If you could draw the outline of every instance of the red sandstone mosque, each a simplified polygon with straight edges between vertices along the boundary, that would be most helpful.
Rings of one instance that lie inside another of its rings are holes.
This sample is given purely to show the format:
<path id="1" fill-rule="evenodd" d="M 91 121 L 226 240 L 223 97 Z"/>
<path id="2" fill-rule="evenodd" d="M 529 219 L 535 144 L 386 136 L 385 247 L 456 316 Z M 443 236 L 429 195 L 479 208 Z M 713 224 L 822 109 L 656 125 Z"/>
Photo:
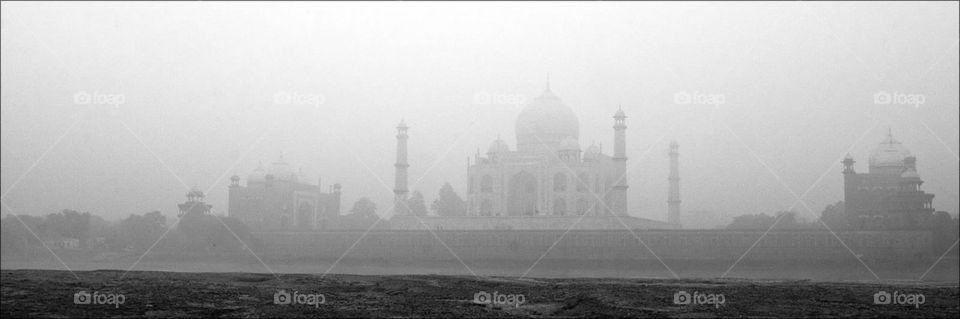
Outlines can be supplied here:
<path id="1" fill-rule="evenodd" d="M 844 192 L 845 213 L 850 227 L 859 230 L 888 230 L 917 228 L 926 218 L 931 217 L 934 210 L 932 203 L 934 195 L 924 192 L 921 188 L 923 182 L 916 168 L 916 157 L 896 139 L 890 131 L 886 137 L 870 154 L 867 173 L 857 173 L 854 168 L 854 159 L 849 155 L 843 160 Z"/>

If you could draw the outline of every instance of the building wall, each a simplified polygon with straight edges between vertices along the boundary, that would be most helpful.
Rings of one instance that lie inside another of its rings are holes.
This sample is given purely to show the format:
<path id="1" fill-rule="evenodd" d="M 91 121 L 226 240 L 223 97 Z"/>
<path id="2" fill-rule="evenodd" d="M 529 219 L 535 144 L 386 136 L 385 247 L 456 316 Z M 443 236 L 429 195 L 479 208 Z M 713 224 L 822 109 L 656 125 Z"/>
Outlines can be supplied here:
<path id="1" fill-rule="evenodd" d="M 468 215 L 475 216 L 483 216 L 484 200 L 490 204 L 492 216 L 511 216 L 517 214 L 510 211 L 511 179 L 522 172 L 532 174 L 536 182 L 536 210 L 539 216 L 552 216 L 558 213 L 555 209 L 557 200 L 562 200 L 565 204 L 564 215 L 576 215 L 579 201 L 586 201 L 586 214 L 590 216 L 610 215 L 605 208 L 610 206 L 608 192 L 617 178 L 609 157 L 599 155 L 594 161 L 573 160 L 561 163 L 554 158 L 543 158 L 519 155 L 515 153 L 498 154 L 501 158 L 476 158 L 480 163 L 469 166 L 467 191 Z M 566 189 L 562 192 L 555 189 L 554 181 L 558 173 L 566 177 Z M 577 175 L 586 175 L 585 189 L 579 191 Z M 484 184 L 484 176 L 489 176 L 490 186 L 485 192 Z M 600 205 L 598 199 L 605 200 L 607 205 Z"/>
<path id="2" fill-rule="evenodd" d="M 931 205 L 933 196 L 922 191 L 906 191 L 901 188 L 901 180 L 900 175 L 882 174 L 872 173 L 850 173 L 844 175 L 844 183 L 845 213 L 851 226 L 858 229 L 868 230 L 916 228 L 925 218 L 930 217 L 934 210 Z"/>
<path id="3" fill-rule="evenodd" d="M 618 230 L 625 229 L 624 224 L 631 229 L 676 229 L 678 225 L 628 216 L 615 217 L 611 216 L 594 216 L 581 218 L 577 216 L 519 216 L 485 217 L 472 216 L 444 217 L 427 216 L 423 217 L 405 216 L 395 216 L 389 221 L 393 230 L 424 230 L 428 229 L 435 230 L 564 230 L 569 229 L 592 230 Z"/>
<path id="4" fill-rule="evenodd" d="M 351 247 L 348 257 L 358 259 L 372 258 L 395 259 L 444 260 L 454 259 L 447 247 L 464 260 L 489 260 L 494 259 L 537 260 L 553 245 L 554 247 L 544 259 L 634 260 L 668 259 L 673 260 L 736 260 L 764 234 L 759 231 L 693 230 L 635 232 L 649 250 L 628 231 L 572 231 L 552 230 L 548 231 L 438 231 L 433 233 L 424 231 L 372 231 L 363 236 L 363 231 L 341 232 L 284 232 L 254 233 L 261 241 L 263 253 L 272 257 L 301 256 L 336 259 Z M 832 233 L 827 231 L 775 231 L 767 233 L 743 260 L 845 260 L 855 258 Z M 932 250 L 932 233 L 924 231 L 861 231 L 836 233 L 846 245 L 865 260 L 912 260 L 936 257 Z M 435 238 L 434 234 L 445 243 L 446 247 Z"/>

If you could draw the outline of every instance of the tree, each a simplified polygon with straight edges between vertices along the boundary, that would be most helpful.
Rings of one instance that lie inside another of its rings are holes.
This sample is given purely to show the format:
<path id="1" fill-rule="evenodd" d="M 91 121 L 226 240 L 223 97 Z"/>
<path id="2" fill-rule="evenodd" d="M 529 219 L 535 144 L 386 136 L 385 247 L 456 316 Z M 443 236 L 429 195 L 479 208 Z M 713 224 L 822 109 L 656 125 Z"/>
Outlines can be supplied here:
<path id="1" fill-rule="evenodd" d="M 406 206 L 410 213 L 416 216 L 427 216 L 427 209 L 423 195 L 418 191 L 414 191 L 411 196 L 406 202 Z"/>
<path id="2" fill-rule="evenodd" d="M 839 201 L 834 204 L 829 205 L 821 212 L 820 220 L 832 230 L 840 230 L 848 228 L 849 224 L 845 214 L 844 205 L 844 201 Z"/>
<path id="3" fill-rule="evenodd" d="M 367 197 L 362 197 L 356 201 L 350 211 L 351 215 L 347 215 L 356 218 L 371 219 L 377 218 L 376 211 L 376 204 Z"/>
<path id="4" fill-rule="evenodd" d="M 446 182 L 441 188 L 439 192 L 438 197 L 432 204 L 431 207 L 439 216 L 461 216 L 465 214 L 466 210 L 466 203 L 454 190 L 450 183 Z"/>
<path id="5" fill-rule="evenodd" d="M 121 249 L 131 248 L 137 251 L 145 251 L 158 240 L 167 229 L 166 220 L 165 216 L 157 210 L 143 215 L 131 214 L 120 222 L 116 230 L 108 240 L 108 246 Z"/>
<path id="6" fill-rule="evenodd" d="M 774 222 L 776 218 L 762 213 L 754 215 L 749 214 L 736 216 L 727 227 L 727 229 L 741 230 L 745 230 L 768 229 Z"/>
<path id="7" fill-rule="evenodd" d="M 65 209 L 59 213 L 47 215 L 45 222 L 49 225 L 48 229 L 54 235 L 69 238 L 81 239 L 86 238 L 90 227 L 91 213 L 81 213 L 73 210 Z"/>

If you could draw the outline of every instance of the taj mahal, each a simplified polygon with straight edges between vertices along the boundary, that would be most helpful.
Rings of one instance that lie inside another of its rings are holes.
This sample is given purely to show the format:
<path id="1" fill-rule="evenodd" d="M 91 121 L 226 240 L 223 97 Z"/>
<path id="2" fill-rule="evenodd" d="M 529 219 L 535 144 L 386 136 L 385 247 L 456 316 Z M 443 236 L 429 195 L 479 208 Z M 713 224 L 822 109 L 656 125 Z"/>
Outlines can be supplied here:
<path id="1" fill-rule="evenodd" d="M 579 140 L 580 127 L 578 117 L 547 85 L 543 92 L 527 104 L 517 117 L 515 123 L 516 143 L 514 148 L 500 138 L 492 141 L 483 157 L 479 152 L 472 159 L 468 159 L 466 209 L 464 216 L 413 216 L 400 212 L 390 220 L 393 229 L 423 229 L 427 227 L 440 230 L 503 229 L 673 229 L 679 225 L 630 216 L 627 193 L 626 115 L 622 108 L 617 110 L 613 117 L 613 154 L 604 154 L 596 143 L 582 149 Z M 407 199 L 407 158 L 408 126 L 402 120 L 398 127 L 395 190 L 395 199 L 398 205 Z"/>

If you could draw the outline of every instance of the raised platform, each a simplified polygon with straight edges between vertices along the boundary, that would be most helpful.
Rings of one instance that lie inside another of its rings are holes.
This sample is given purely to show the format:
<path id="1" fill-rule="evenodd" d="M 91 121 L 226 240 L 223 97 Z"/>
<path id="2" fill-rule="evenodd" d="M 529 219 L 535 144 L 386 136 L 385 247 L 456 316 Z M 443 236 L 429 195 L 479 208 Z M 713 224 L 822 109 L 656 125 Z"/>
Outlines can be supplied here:
<path id="1" fill-rule="evenodd" d="M 647 219 L 628 216 L 523 216 L 498 216 L 494 217 L 482 216 L 441 217 L 431 216 L 419 217 L 409 216 L 395 216 L 390 219 L 391 230 L 424 230 L 428 229 L 437 230 L 565 230 L 569 229 L 578 230 L 617 230 L 636 229 L 640 230 L 657 229 L 680 229 L 678 225 Z"/>

